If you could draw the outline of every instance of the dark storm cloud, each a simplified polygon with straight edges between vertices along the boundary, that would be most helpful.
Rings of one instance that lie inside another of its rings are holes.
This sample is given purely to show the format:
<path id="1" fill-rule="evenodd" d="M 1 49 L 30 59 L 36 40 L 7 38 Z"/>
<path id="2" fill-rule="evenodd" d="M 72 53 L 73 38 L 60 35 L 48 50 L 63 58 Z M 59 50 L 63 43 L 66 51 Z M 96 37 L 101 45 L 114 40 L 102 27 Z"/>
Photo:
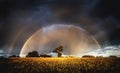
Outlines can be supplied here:
<path id="1" fill-rule="evenodd" d="M 8 46 L 15 44 L 16 48 L 21 48 L 21 47 L 27 39 L 30 36 L 37 30 L 43 26 L 45 26 L 49 24 L 58 24 L 56 23 L 63 24 L 72 24 L 83 27 L 85 29 L 95 36 L 100 43 L 101 44 L 106 44 L 106 42 L 110 42 L 110 44 L 115 44 L 120 42 L 119 36 L 120 26 L 120 8 L 119 10 L 120 5 L 120 1 L 118 0 L 0 0 L 0 48 Z"/>
<path id="2" fill-rule="evenodd" d="M 101 19 L 102 24 L 101 22 L 100 27 L 102 27 L 105 32 L 107 32 L 107 33 L 109 37 L 108 37 L 111 44 L 119 44 L 120 40 L 119 42 L 120 38 L 119 40 L 120 34 L 118 33 L 120 30 L 120 20 L 119 22 L 120 18 L 120 7 L 119 9 L 120 5 L 120 3 L 119 5 L 120 1 L 118 0 L 101 0 L 97 6 L 95 7 L 94 11 L 91 12 L 91 17 L 95 19 L 97 19 L 95 18 Z"/>
<path id="3" fill-rule="evenodd" d="M 6 39 L 10 37 L 8 36 L 13 34 L 11 34 L 11 31 L 14 31 L 13 28 L 14 30 L 14 27 L 18 25 L 18 23 L 16 24 L 11 24 L 16 21 L 11 21 L 13 13 L 15 14 L 17 12 L 19 14 L 18 12 L 21 11 L 22 12 L 23 11 L 24 12 L 28 10 L 32 10 L 32 9 L 34 6 L 34 1 L 30 0 L 1 0 L 0 3 L 0 28 L 1 32 L 0 30 L 0 36 L 1 36 L 0 40 L 4 40 L 0 42 L 1 44 L 7 41 L 9 39 Z"/>
<path id="4" fill-rule="evenodd" d="M 108 16 L 114 16 L 118 18 L 120 17 L 120 8 L 119 10 L 120 4 L 119 5 L 120 1 L 118 0 L 101 0 L 97 6 L 96 6 L 94 11 L 92 11 L 92 16 L 97 17 L 98 17 L 98 16 L 102 18 L 106 18 Z"/>

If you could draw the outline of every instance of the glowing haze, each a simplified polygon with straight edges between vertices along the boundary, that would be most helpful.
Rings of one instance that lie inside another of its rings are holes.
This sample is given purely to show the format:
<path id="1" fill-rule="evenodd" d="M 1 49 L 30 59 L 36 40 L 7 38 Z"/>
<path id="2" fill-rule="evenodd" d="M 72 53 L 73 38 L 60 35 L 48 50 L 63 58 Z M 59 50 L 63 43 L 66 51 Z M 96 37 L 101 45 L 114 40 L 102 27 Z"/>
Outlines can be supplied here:
<path id="1" fill-rule="evenodd" d="M 77 56 L 77 55 L 86 53 L 90 52 L 99 48 L 100 50 L 100 46 L 94 37 L 90 34 L 81 28 L 77 26 L 69 25 L 57 24 L 59 25 L 53 25 L 44 27 L 41 29 L 40 29 L 29 38 L 26 42 L 22 48 L 20 53 L 20 57 L 24 57 L 29 53 L 27 52 L 35 51 L 33 50 L 38 51 L 39 54 L 47 54 L 52 52 L 54 48 L 55 48 L 61 45 L 64 47 L 63 54 L 66 55 L 73 55 Z"/>

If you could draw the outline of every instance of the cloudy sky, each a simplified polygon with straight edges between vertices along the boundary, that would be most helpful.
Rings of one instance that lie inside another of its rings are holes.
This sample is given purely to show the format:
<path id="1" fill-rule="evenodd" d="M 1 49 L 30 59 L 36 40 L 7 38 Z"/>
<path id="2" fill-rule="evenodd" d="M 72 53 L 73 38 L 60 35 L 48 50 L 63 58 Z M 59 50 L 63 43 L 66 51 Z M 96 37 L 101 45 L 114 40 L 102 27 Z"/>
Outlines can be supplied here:
<path id="1" fill-rule="evenodd" d="M 4 52 L 10 53 L 14 48 L 14 54 L 18 54 L 20 52 L 15 50 L 18 49 L 20 50 L 26 40 L 36 31 L 48 25 L 57 24 L 71 24 L 76 26 L 81 27 L 93 35 L 98 41 L 102 46 L 109 45 L 119 45 L 120 43 L 120 32 L 119 34 L 120 28 L 120 5 L 120 1 L 118 0 L 0 0 L 0 49 L 6 51 Z"/>

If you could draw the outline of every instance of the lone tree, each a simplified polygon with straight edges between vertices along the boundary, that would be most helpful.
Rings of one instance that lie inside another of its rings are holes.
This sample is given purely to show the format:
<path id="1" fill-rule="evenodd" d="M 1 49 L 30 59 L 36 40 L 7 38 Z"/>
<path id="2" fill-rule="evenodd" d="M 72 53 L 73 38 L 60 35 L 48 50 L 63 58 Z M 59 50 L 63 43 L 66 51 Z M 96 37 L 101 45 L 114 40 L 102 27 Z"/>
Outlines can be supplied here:
<path id="1" fill-rule="evenodd" d="M 63 46 L 59 46 L 59 47 L 54 49 L 53 52 L 58 53 L 58 57 L 61 57 L 62 56 Z"/>
<path id="2" fill-rule="evenodd" d="M 33 52 L 29 52 L 26 56 L 27 57 L 39 57 L 39 55 L 37 51 L 31 51 Z"/>

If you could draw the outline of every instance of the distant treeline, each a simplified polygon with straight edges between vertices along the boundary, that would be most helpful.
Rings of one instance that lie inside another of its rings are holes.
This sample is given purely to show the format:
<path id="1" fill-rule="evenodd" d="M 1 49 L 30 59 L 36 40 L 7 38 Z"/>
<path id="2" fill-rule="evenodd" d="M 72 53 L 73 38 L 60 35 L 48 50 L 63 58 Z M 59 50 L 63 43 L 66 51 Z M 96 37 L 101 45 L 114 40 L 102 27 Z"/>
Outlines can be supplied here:
<path id="1" fill-rule="evenodd" d="M 34 56 L 32 55 L 28 56 L 28 55 L 25 57 L 53 57 L 50 55 L 45 54 L 41 54 L 39 55 Z M 102 56 L 95 56 L 89 55 L 85 55 L 81 57 L 84 58 L 105 58 Z M 75 56 L 66 56 L 63 58 L 75 58 Z M 116 56 L 112 55 L 107 58 L 119 58 Z M 19 56 L 13 55 L 8 57 L 10 58 L 15 57 L 19 58 Z M 0 57 L 0 58 L 4 58 L 2 57 Z M 62 56 L 61 55 L 61 57 L 62 57 Z"/>
<path id="2" fill-rule="evenodd" d="M 38 55 L 40 54 L 36 51 L 31 51 L 33 52 L 29 52 L 26 56 L 27 57 L 52 57 L 52 55 L 42 54 Z M 87 55 L 83 55 L 82 58 L 103 58 L 103 56 L 99 56 Z M 67 55 L 69 56 L 65 56 L 65 58 L 75 58 L 75 56 L 73 56 Z M 116 58 L 118 57 L 114 55 L 110 55 L 109 58 Z M 9 57 L 9 58 L 14 57 L 20 58 L 18 57 L 20 56 L 12 55 L 10 56 Z M 63 56 L 58 53 L 58 56 L 56 57 L 61 57 Z M 2 56 L 0 56 L 0 58 L 5 58 Z"/>

